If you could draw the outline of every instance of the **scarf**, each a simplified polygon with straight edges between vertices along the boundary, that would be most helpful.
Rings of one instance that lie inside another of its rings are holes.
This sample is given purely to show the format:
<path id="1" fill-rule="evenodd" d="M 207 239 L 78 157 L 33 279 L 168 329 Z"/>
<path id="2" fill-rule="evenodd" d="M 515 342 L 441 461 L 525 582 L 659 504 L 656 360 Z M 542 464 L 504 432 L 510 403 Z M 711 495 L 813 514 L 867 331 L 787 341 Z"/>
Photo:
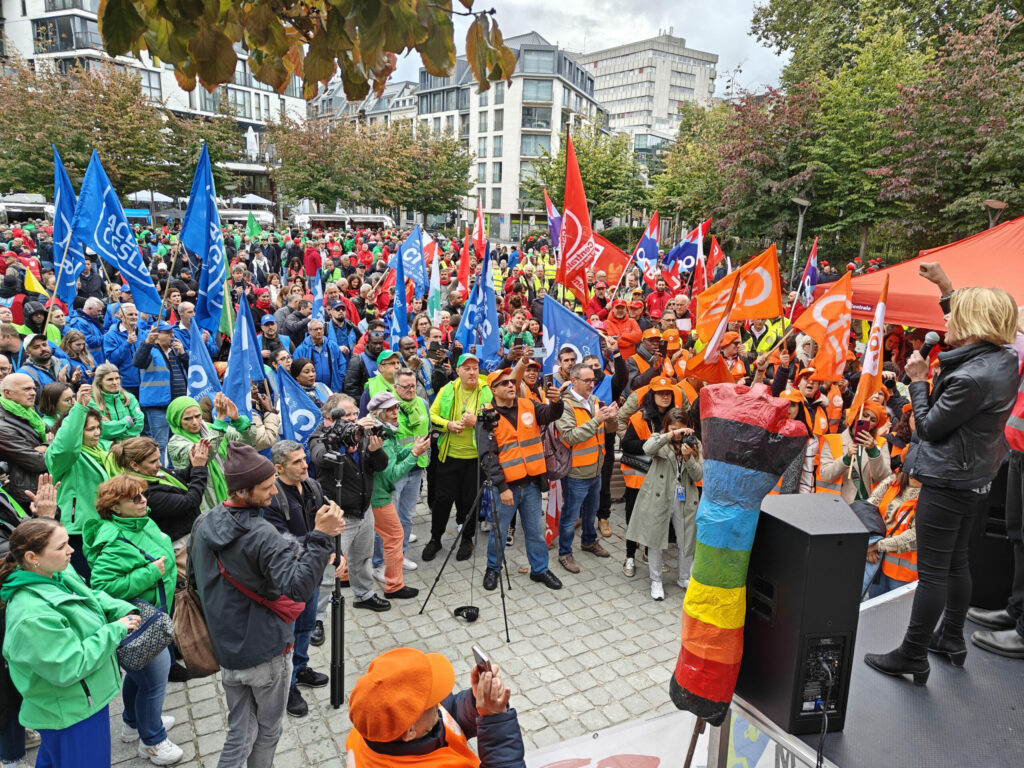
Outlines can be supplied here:
<path id="1" fill-rule="evenodd" d="M 35 411 L 6 398 L 0 397 L 0 407 L 12 415 L 27 421 L 37 434 L 42 443 L 46 443 L 46 425 L 41 416 Z"/>
<path id="2" fill-rule="evenodd" d="M 178 397 L 171 401 L 167 410 L 167 422 L 172 433 L 183 437 L 194 443 L 198 443 L 202 438 L 202 431 L 198 434 L 191 433 L 181 428 L 181 417 L 188 408 L 193 407 L 199 408 L 199 404 L 191 397 Z M 226 437 L 218 442 L 217 456 L 211 456 L 207 465 L 209 481 L 215 491 L 218 500 L 223 501 L 229 497 L 226 481 L 220 461 L 227 455 L 227 441 Z"/>
<path id="3" fill-rule="evenodd" d="M 154 483 L 186 491 L 188 490 L 187 486 L 174 476 L 162 470 L 155 476 L 150 476 L 139 472 L 131 471 L 126 473 L 144 480 L 151 484 Z"/>

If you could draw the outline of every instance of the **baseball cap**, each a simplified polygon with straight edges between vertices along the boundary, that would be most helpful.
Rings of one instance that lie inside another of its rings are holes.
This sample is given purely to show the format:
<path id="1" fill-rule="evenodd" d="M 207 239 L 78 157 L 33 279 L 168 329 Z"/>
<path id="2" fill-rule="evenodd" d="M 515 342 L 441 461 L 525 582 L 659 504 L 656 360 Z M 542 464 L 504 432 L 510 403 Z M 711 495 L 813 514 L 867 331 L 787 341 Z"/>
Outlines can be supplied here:
<path id="1" fill-rule="evenodd" d="M 806 376 L 810 376 L 813 381 L 813 375 L 816 371 L 816 369 L 812 367 L 808 367 L 799 370 L 796 374 L 794 378 L 794 383 L 800 382 L 801 378 Z"/>
<path id="2" fill-rule="evenodd" d="M 155 329 L 158 332 L 173 332 L 173 326 L 169 323 L 165 321 L 162 321 L 156 324 Z"/>
<path id="3" fill-rule="evenodd" d="M 379 366 L 381 364 L 390 358 L 399 354 L 396 350 L 384 349 L 378 356 L 376 361 Z"/>
<path id="4" fill-rule="evenodd" d="M 265 314 L 261 320 L 261 325 L 276 324 L 276 320 L 273 314 Z"/>
<path id="5" fill-rule="evenodd" d="M 469 353 L 463 353 L 458 357 L 456 368 L 460 367 L 467 361 L 471 360 L 479 362 L 479 358 L 475 354 Z"/>
<path id="6" fill-rule="evenodd" d="M 614 299 L 611 304 L 611 308 L 613 309 L 617 307 L 627 307 L 627 302 L 623 299 Z"/>
<path id="7" fill-rule="evenodd" d="M 726 346 L 741 339 L 739 333 L 732 331 L 724 333 L 721 343 L 721 346 Z"/>
<path id="8" fill-rule="evenodd" d="M 345 303 L 341 300 L 337 300 L 332 302 L 330 306 L 332 310 L 345 307 Z"/>
<path id="9" fill-rule="evenodd" d="M 131 286 L 126 283 L 121 285 L 121 292 L 131 292 Z"/>
<path id="10" fill-rule="evenodd" d="M 542 366 L 538 360 L 531 358 L 526 364 L 526 368 L 532 367 L 541 368 Z"/>
<path id="11" fill-rule="evenodd" d="M 666 377 L 658 377 L 651 382 L 650 386 L 650 390 L 654 392 L 673 392 L 675 388 L 674 384 Z"/>
<path id="12" fill-rule="evenodd" d="M 652 327 L 644 331 L 642 335 L 642 339 L 660 339 L 661 335 L 660 331 L 656 328 Z"/>
<path id="13" fill-rule="evenodd" d="M 788 388 L 778 395 L 780 398 L 796 403 L 802 403 L 804 399 L 803 395 L 797 390 L 792 388 Z"/>
<path id="14" fill-rule="evenodd" d="M 678 349 L 682 343 L 679 331 L 674 329 L 668 329 L 662 335 L 662 339 L 667 342 L 668 348 L 673 349 Z"/>
<path id="15" fill-rule="evenodd" d="M 634 309 L 643 309 L 645 305 L 643 301 L 639 300 L 634 300 L 629 303 L 629 308 Z"/>
<path id="16" fill-rule="evenodd" d="M 513 376 L 513 369 L 505 367 L 494 371 L 487 376 L 487 382 L 489 386 L 492 386 L 500 380 L 506 378 Z"/>
<path id="17" fill-rule="evenodd" d="M 597 282 L 594 287 L 596 289 L 607 289 L 608 287 L 607 283 L 602 281 L 603 282 Z"/>

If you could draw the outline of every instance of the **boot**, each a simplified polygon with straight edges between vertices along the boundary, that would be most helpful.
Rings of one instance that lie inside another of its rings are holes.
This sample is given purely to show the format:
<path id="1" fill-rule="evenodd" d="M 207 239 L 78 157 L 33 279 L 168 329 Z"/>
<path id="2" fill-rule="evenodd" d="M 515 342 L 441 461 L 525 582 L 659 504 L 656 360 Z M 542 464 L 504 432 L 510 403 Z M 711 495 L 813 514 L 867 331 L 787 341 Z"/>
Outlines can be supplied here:
<path id="1" fill-rule="evenodd" d="M 927 658 L 913 658 L 905 654 L 904 646 L 900 647 L 886 654 L 866 654 L 864 660 L 871 667 L 884 674 L 897 677 L 907 674 L 911 674 L 915 684 L 925 685 L 930 673 L 930 668 Z"/>
<path id="2" fill-rule="evenodd" d="M 966 644 L 961 633 L 958 639 L 945 635 L 944 626 L 940 626 L 932 636 L 928 646 L 928 651 L 947 658 L 950 664 L 955 667 L 964 667 L 967 651 Z"/>

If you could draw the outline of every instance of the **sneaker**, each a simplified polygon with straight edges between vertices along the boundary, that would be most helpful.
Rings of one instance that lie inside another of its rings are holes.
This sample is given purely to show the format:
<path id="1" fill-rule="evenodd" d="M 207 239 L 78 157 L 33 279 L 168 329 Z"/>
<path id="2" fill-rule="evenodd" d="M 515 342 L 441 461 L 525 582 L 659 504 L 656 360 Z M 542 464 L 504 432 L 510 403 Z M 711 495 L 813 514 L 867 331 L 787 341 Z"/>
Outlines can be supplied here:
<path id="1" fill-rule="evenodd" d="M 137 729 L 130 727 L 122 721 L 122 725 L 121 740 L 126 743 L 138 740 L 139 736 Z M 168 715 L 162 715 L 161 719 L 164 730 L 169 731 L 175 723 L 175 717 Z M 26 747 L 29 748 L 28 743 L 28 737 L 26 734 Z"/>
<path id="2" fill-rule="evenodd" d="M 296 685 L 311 688 L 317 688 L 326 687 L 329 682 L 329 677 L 325 674 L 318 672 L 307 666 L 300 670 L 296 674 Z"/>
<path id="3" fill-rule="evenodd" d="M 431 539 L 424 548 L 422 555 L 422 559 L 428 562 L 433 560 L 441 549 L 441 542 L 433 539 Z"/>
<path id="4" fill-rule="evenodd" d="M 657 601 L 661 601 L 664 600 L 664 591 L 662 582 L 652 582 L 650 593 L 652 598 Z"/>
<path id="5" fill-rule="evenodd" d="M 318 647 L 323 645 L 325 641 L 325 631 L 323 621 L 317 620 L 310 636 L 310 644 L 315 647 Z"/>
<path id="6" fill-rule="evenodd" d="M 688 588 L 690 581 L 689 579 L 681 579 L 676 582 L 678 586 L 679 586 L 684 590 Z"/>
<path id="7" fill-rule="evenodd" d="M 623 572 L 627 577 L 631 577 L 635 576 L 636 571 L 634 558 L 626 558 L 624 562 L 623 568 Z"/>
<path id="8" fill-rule="evenodd" d="M 26 749 L 31 749 L 40 745 L 41 741 L 41 737 L 38 731 L 33 729 L 25 729 L 25 743 Z M 174 721 L 173 718 L 170 718 L 172 725 Z"/>
<path id="9" fill-rule="evenodd" d="M 410 542 L 408 543 L 414 543 L 418 540 L 418 536 L 414 533 L 410 533 L 408 541 Z"/>
<path id="10" fill-rule="evenodd" d="M 515 532 L 515 528 L 509 527 L 506 538 L 506 547 L 510 547 L 514 545 Z"/>
<path id="11" fill-rule="evenodd" d="M 372 569 L 373 578 L 377 581 L 384 584 L 386 580 L 385 575 L 385 566 L 380 566 Z"/>
<path id="12" fill-rule="evenodd" d="M 292 686 L 289 692 L 286 709 L 289 715 L 295 717 L 305 717 L 308 713 L 308 706 L 297 686 Z"/>
<path id="13" fill-rule="evenodd" d="M 487 532 L 491 530 L 491 523 L 488 519 L 481 522 L 480 527 L 481 532 Z"/>
<path id="14" fill-rule="evenodd" d="M 406 558 L 403 558 L 403 569 L 410 571 L 415 570 L 419 567 L 417 563 Z"/>
<path id="15" fill-rule="evenodd" d="M 612 533 L 608 519 L 599 519 L 598 522 L 598 530 L 601 536 L 606 538 L 610 537 Z"/>
<path id="16" fill-rule="evenodd" d="M 460 544 L 456 553 L 456 561 L 464 561 L 469 559 L 473 552 L 473 541 L 464 539 Z"/>
<path id="17" fill-rule="evenodd" d="M 154 745 L 146 745 L 140 742 L 138 749 L 139 756 L 143 758 L 148 758 L 154 765 L 171 765 L 182 759 L 183 751 L 180 747 L 169 740 L 170 739 L 166 739 Z"/>

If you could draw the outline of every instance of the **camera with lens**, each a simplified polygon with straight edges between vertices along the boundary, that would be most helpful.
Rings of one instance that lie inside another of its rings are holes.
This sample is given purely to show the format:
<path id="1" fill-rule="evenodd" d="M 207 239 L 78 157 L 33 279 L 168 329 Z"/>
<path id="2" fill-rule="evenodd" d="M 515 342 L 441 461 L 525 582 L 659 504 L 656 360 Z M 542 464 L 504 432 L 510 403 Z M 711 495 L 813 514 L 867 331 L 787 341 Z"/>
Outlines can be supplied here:
<path id="1" fill-rule="evenodd" d="M 486 408 L 480 412 L 477 418 L 477 422 L 486 431 L 492 432 L 496 429 L 500 417 L 498 412 L 493 408 Z"/>
<path id="2" fill-rule="evenodd" d="M 695 435 L 689 434 L 684 434 L 680 443 L 689 447 L 692 449 L 696 450 L 698 446 L 699 442 Z"/>
<path id="3" fill-rule="evenodd" d="M 328 452 L 336 452 L 345 447 L 358 447 L 366 431 L 360 424 L 342 420 L 345 414 L 343 409 L 334 409 L 331 414 L 333 424 L 325 432 L 323 436 L 324 446 Z"/>

